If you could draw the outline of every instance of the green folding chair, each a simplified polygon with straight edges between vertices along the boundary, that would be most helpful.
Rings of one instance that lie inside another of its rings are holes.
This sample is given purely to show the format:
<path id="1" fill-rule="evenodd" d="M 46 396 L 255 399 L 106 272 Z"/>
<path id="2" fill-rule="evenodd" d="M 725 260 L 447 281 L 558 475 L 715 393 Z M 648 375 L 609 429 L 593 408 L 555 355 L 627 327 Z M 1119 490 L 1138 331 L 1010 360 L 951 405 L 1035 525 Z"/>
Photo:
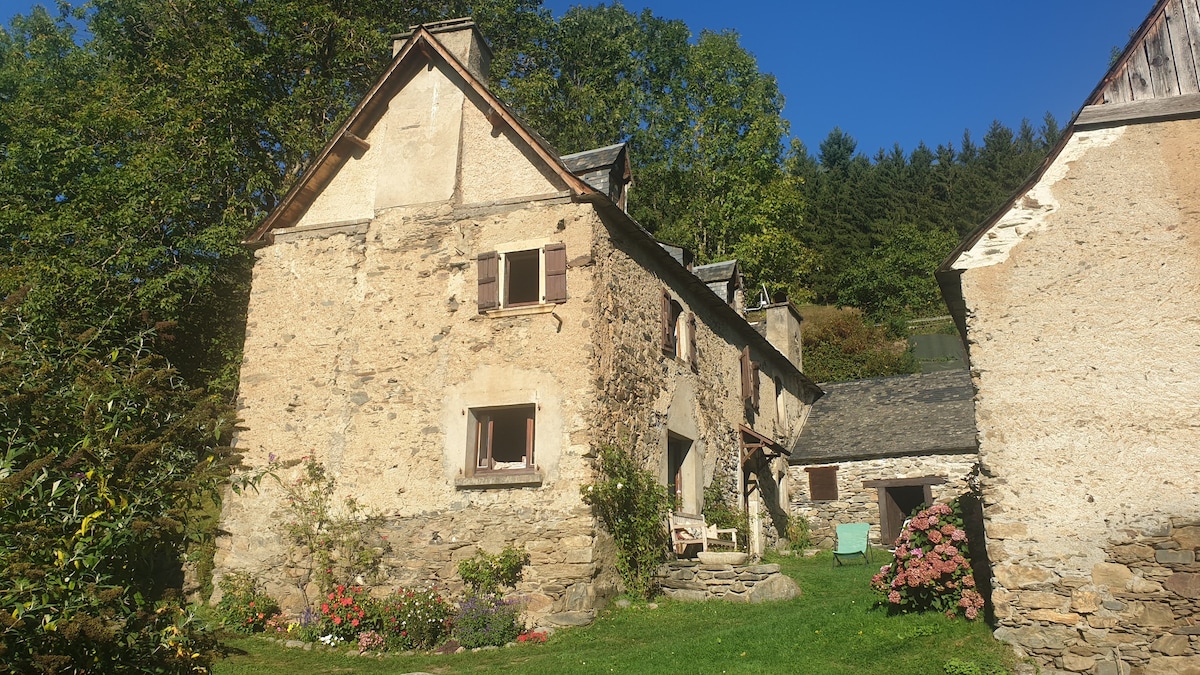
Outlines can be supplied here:
<path id="1" fill-rule="evenodd" d="M 862 557 L 864 566 L 870 559 L 869 533 L 870 523 L 851 523 L 838 525 L 836 529 L 837 539 L 837 547 L 833 552 L 835 566 L 842 564 L 844 558 Z"/>

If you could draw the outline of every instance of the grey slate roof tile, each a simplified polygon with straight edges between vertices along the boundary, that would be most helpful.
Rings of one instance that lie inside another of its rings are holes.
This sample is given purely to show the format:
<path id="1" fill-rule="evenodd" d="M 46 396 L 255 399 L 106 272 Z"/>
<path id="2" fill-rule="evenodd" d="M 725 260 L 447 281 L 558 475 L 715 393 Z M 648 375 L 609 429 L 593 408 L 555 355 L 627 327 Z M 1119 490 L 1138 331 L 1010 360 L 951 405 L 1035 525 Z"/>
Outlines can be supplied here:
<path id="1" fill-rule="evenodd" d="M 977 452 L 973 397 L 973 386 L 966 369 L 930 373 L 821 384 L 827 394 L 815 403 L 800 437 L 793 448 L 790 464 L 799 465 L 900 456 Z"/>

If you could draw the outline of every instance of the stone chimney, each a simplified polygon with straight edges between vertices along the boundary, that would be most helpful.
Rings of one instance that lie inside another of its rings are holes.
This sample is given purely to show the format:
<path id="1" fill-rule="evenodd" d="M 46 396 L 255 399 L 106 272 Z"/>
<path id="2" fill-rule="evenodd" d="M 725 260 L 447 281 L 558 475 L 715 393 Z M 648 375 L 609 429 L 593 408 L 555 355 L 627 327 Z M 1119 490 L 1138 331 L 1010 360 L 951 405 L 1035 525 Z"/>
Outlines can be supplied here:
<path id="1" fill-rule="evenodd" d="M 801 328 L 802 318 L 795 306 L 788 301 L 764 306 L 762 321 L 765 325 L 764 335 L 772 345 L 799 369 L 803 372 L 802 361 L 802 343 Z"/>
<path id="2" fill-rule="evenodd" d="M 411 26 L 408 33 L 393 35 L 393 56 L 400 52 L 404 45 L 418 28 L 425 28 L 476 77 L 487 84 L 492 52 L 485 39 L 478 29 L 472 18 L 467 17 Z"/>

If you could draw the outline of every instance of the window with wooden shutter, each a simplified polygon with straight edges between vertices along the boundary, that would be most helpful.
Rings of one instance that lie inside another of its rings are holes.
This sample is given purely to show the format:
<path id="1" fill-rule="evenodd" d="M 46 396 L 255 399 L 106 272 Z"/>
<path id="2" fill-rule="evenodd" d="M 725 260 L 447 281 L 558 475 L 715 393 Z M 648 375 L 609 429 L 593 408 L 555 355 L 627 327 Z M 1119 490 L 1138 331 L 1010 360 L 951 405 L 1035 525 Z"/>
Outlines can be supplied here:
<path id="1" fill-rule="evenodd" d="M 687 317 L 688 349 L 687 359 L 691 368 L 694 372 L 698 372 L 697 330 L 696 327 L 696 321 L 694 313 L 689 312 Z"/>
<path id="2" fill-rule="evenodd" d="M 472 409 L 470 414 L 474 424 L 473 440 L 471 444 L 472 460 L 476 472 L 499 471 L 526 471 L 534 469 L 534 434 L 536 405 L 521 405 L 490 408 Z"/>
<path id="3" fill-rule="evenodd" d="M 544 246 L 545 262 L 545 303 L 561 303 L 567 301 L 567 285 L 566 281 L 567 265 L 567 258 L 564 243 L 554 243 Z"/>
<path id="4" fill-rule="evenodd" d="M 482 313 L 499 307 L 499 254 L 493 251 L 480 254 L 477 259 L 478 283 L 478 311 Z"/>
<path id="5" fill-rule="evenodd" d="M 809 498 L 814 501 L 830 501 L 838 499 L 837 466 L 828 466 L 826 467 L 808 467 L 804 470 L 809 474 Z"/>

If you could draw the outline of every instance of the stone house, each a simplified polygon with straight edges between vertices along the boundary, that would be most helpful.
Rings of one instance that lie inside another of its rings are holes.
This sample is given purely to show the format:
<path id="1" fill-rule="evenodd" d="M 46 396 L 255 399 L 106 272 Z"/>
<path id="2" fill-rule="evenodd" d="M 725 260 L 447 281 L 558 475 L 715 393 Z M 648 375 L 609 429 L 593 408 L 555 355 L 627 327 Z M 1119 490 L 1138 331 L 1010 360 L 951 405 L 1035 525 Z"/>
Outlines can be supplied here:
<path id="1" fill-rule="evenodd" d="M 996 633 L 1047 667 L 1089 673 L 1200 673 L 1200 448 L 1200 95 L 1200 8 L 1194 0 L 1159 0 L 1085 103 L 1043 165 L 1000 211 L 958 247 L 938 271 L 939 284 L 965 338 L 975 388 L 987 546 L 992 564 Z"/>
<path id="2" fill-rule="evenodd" d="M 376 588 L 430 585 L 458 589 L 457 564 L 481 548 L 494 552 L 512 543 L 528 550 L 532 561 L 519 588 L 533 616 L 572 622 L 604 603 L 617 587 L 610 545 L 579 491 L 595 478 L 594 457 L 605 443 L 628 448 L 675 491 L 683 511 L 700 513 L 706 486 L 714 484 L 758 514 L 762 484 L 784 476 L 782 455 L 820 391 L 799 369 L 798 323 L 787 307 L 768 308 L 762 333 L 631 219 L 625 209 L 631 178 L 625 145 L 562 157 L 500 102 L 486 85 L 489 48 L 470 19 L 418 26 L 396 39 L 393 60 L 296 185 L 246 241 L 257 248 L 238 401 L 243 425 L 235 444 L 251 468 L 308 454 L 323 463 L 338 480 L 338 492 L 386 516 L 383 530 L 392 546 Z M 215 563 L 217 576 L 240 569 L 257 575 L 288 609 L 300 609 L 316 590 L 283 538 L 279 523 L 288 517 L 279 486 L 267 479 L 258 493 L 227 496 Z M 751 543 L 761 551 L 769 532 L 758 531 Z"/>
<path id="3" fill-rule="evenodd" d="M 790 457 L 791 512 L 808 519 L 813 543 L 823 548 L 834 547 L 838 523 L 870 522 L 872 543 L 888 546 L 895 540 L 907 515 L 918 505 L 947 502 L 970 491 L 977 464 L 977 448 L 974 425 L 973 388 L 966 370 L 945 371 L 822 384 L 825 395 L 814 405 Z"/>

